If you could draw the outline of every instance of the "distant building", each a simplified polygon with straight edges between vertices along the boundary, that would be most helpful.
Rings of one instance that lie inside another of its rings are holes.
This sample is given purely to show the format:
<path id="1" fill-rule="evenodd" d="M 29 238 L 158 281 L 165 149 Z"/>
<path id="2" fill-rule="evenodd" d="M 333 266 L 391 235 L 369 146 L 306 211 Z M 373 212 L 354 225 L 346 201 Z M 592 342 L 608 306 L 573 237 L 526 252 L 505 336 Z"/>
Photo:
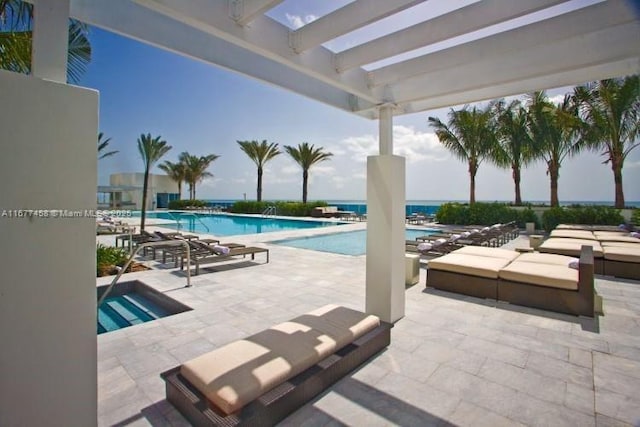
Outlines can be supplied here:
<path id="1" fill-rule="evenodd" d="M 106 186 L 98 186 L 97 193 L 97 201 L 99 209 L 126 209 L 137 210 L 141 209 L 144 177 L 144 173 L 121 173 L 110 175 L 110 185 Z M 168 203 L 179 198 L 177 191 L 177 184 L 166 175 L 150 174 L 149 178 L 146 207 L 149 210 L 168 207 Z"/>

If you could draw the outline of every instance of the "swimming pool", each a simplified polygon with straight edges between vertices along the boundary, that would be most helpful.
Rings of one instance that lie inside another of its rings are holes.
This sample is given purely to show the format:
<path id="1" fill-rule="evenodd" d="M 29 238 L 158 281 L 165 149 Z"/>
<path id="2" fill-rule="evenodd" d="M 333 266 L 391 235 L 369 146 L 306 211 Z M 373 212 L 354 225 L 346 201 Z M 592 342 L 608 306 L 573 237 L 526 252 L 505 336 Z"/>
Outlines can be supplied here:
<path id="1" fill-rule="evenodd" d="M 366 254 L 366 229 L 359 231 L 355 231 L 329 234 L 317 236 L 313 236 L 273 241 L 269 243 L 298 248 L 307 249 L 340 254 L 357 256 Z M 434 233 L 437 230 L 419 229 L 406 229 L 406 240 L 413 240 L 418 237 Z"/>
<path id="2" fill-rule="evenodd" d="M 162 224 L 163 227 L 172 228 L 195 233 L 206 233 L 223 236 L 266 233 L 270 232 L 305 229 L 339 225 L 345 223 L 286 219 L 282 219 L 267 217 L 240 216 L 221 214 L 200 214 L 175 212 L 152 212 L 147 214 L 147 218 L 156 218 L 168 220 L 167 224 Z"/>

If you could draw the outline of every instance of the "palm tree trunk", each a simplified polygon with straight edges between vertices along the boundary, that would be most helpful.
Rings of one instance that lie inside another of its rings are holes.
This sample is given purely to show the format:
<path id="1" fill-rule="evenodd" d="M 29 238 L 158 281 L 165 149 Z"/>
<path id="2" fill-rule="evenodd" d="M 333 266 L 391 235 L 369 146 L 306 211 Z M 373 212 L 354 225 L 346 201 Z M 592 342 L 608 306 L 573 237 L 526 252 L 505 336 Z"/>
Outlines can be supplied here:
<path id="1" fill-rule="evenodd" d="M 622 162 L 617 160 L 612 159 L 612 169 L 614 174 L 615 192 L 615 209 L 623 209 L 625 205 L 624 195 L 623 190 L 622 167 Z"/>
<path id="2" fill-rule="evenodd" d="M 178 200 L 182 199 L 181 198 L 182 182 L 183 181 L 178 181 L 178 196 L 179 194 Z"/>
<path id="3" fill-rule="evenodd" d="M 303 188 L 302 199 L 302 203 L 305 204 L 307 203 L 307 195 L 308 175 L 308 170 L 304 169 L 306 170 L 303 170 Z"/>
<path id="4" fill-rule="evenodd" d="M 141 220 L 140 231 L 144 230 L 145 224 L 145 220 L 147 200 L 148 184 L 149 172 L 149 168 L 145 168 L 143 183 L 142 205 L 141 210 Z"/>
<path id="5" fill-rule="evenodd" d="M 263 171 L 262 167 L 258 167 L 257 176 L 257 201 L 261 203 L 262 197 L 262 183 Z"/>
<path id="6" fill-rule="evenodd" d="M 514 182 L 515 188 L 515 204 L 516 206 L 520 206 L 522 205 L 521 194 L 520 181 L 521 183 L 521 176 L 519 167 L 513 164 L 512 169 L 512 174 Z"/>
<path id="7" fill-rule="evenodd" d="M 551 196 L 550 203 L 551 207 L 559 207 L 558 189 L 559 167 L 552 163 L 551 162 L 549 167 L 550 185 L 550 190 Z"/>
<path id="8" fill-rule="evenodd" d="M 475 203 L 475 178 L 477 171 L 477 167 L 475 161 L 474 161 L 470 159 L 469 162 L 470 187 L 470 191 L 469 204 L 471 205 Z"/>

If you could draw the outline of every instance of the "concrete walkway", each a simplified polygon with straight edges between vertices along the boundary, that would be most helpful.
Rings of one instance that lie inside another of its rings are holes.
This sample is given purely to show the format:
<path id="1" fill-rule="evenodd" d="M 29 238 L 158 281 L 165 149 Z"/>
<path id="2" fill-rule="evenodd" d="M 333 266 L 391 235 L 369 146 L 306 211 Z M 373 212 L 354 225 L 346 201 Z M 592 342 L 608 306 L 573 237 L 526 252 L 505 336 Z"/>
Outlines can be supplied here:
<path id="1" fill-rule="evenodd" d="M 611 426 L 640 425 L 640 282 L 598 277 L 595 286 L 604 300 L 604 316 L 591 320 L 476 299 L 425 288 L 426 272 L 422 267 L 419 284 L 406 289 L 406 316 L 394 325 L 391 347 L 283 421 L 283 426 L 385 426 L 392 425 L 411 426 L 452 425 Z M 126 280 L 139 279 L 194 309 L 184 313 L 98 336 L 99 426 L 112 425 L 189 425 L 164 398 L 164 385 L 158 373 L 198 355 L 328 303 L 335 303 L 363 310 L 365 286 L 365 256 L 353 257 L 273 245 L 264 242 L 297 234 L 336 232 L 336 226 L 328 229 L 237 237 L 232 240 L 269 247 L 272 261 L 267 265 L 259 255 L 254 262 L 235 262 L 208 266 L 192 280 L 194 286 L 186 289 L 184 272 L 168 269 L 126 274 Z M 338 226 L 339 230 L 365 228 L 365 224 Z M 508 245 L 527 246 L 523 236 Z M 110 236 L 100 236 L 101 241 L 109 242 Z"/>

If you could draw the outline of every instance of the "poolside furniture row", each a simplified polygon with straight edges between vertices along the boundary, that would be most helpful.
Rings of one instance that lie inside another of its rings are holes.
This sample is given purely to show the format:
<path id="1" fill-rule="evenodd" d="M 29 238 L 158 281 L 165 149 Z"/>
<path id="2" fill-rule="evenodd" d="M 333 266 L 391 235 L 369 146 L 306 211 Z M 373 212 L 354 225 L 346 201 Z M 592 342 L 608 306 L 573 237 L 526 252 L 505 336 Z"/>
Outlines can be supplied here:
<path id="1" fill-rule="evenodd" d="M 619 231 L 583 230 L 563 228 L 552 230 L 550 237 L 541 244 L 538 249 L 540 252 L 576 256 L 583 245 L 587 245 L 593 248 L 595 268 L 595 273 L 629 279 L 640 280 L 640 239 L 627 231 Z"/>
<path id="2" fill-rule="evenodd" d="M 191 424 L 198 426 L 233 426 L 240 425 L 273 426 L 389 345 L 391 324 L 381 321 L 378 317 L 336 305 L 328 305 L 240 340 L 231 343 L 186 362 L 161 374 L 166 386 L 166 398 Z"/>
<path id="3" fill-rule="evenodd" d="M 505 249 L 468 246 L 428 262 L 426 286 L 455 293 L 503 301 L 519 305 L 575 315 L 594 317 L 595 308 L 594 269 L 593 249 L 589 246 L 582 246 L 579 261 L 563 255 L 534 253 L 522 253 Z"/>

